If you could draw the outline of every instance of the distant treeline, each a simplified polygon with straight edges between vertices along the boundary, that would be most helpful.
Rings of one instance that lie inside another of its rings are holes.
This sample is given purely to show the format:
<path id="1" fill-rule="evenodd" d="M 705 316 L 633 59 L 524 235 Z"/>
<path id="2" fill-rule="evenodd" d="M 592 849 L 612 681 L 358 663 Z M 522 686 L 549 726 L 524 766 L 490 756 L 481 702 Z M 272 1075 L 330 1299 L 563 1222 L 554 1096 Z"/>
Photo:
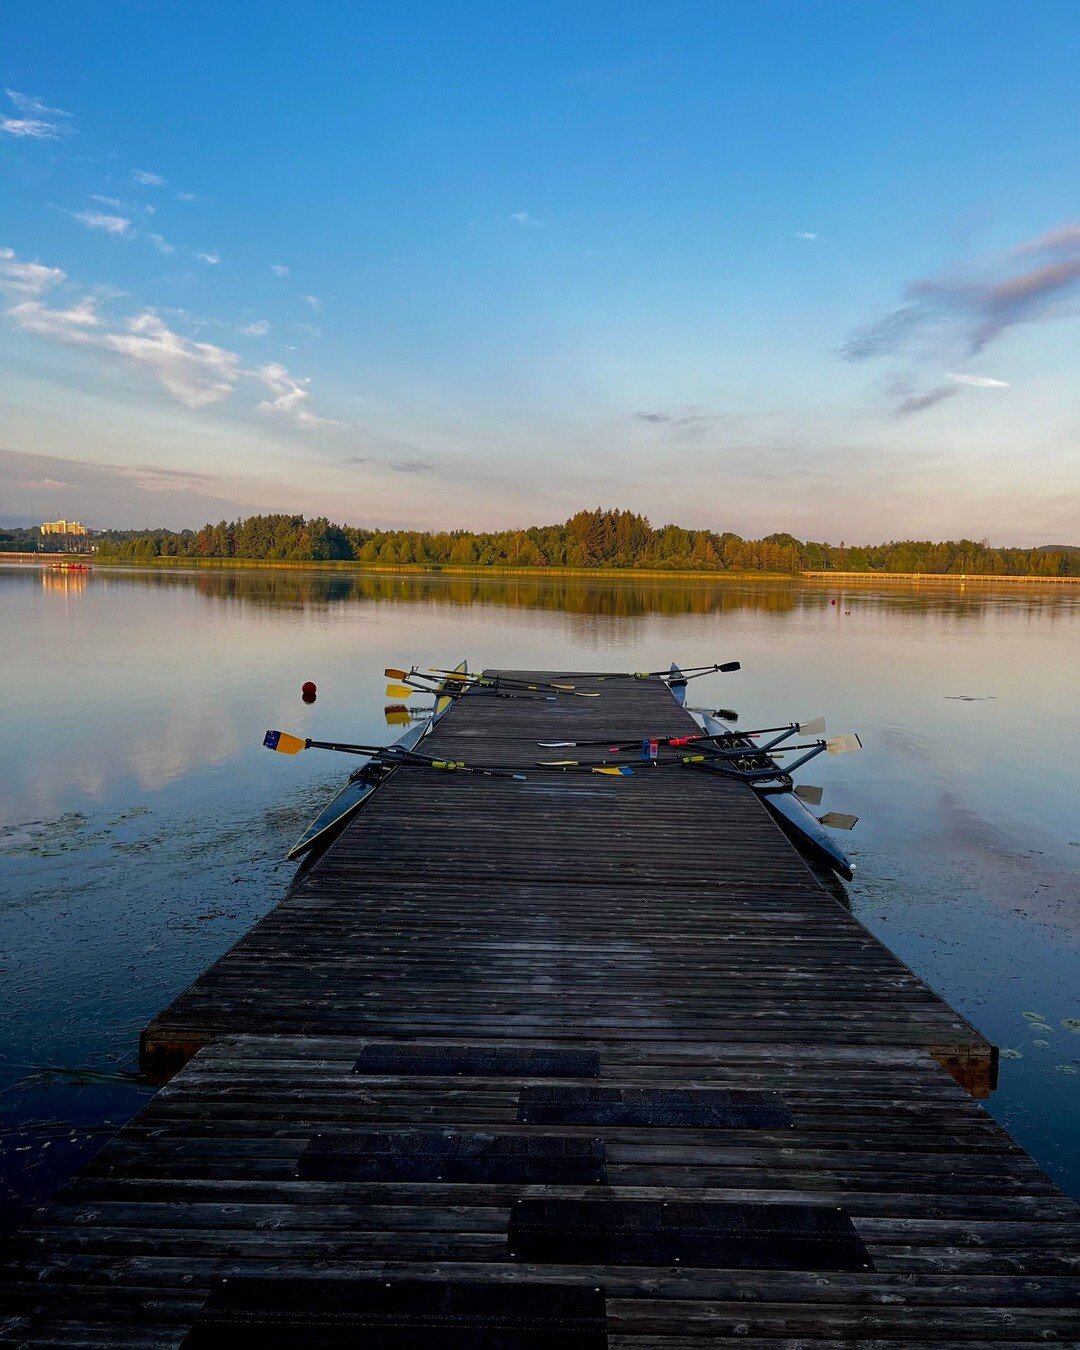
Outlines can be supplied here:
<path id="1" fill-rule="evenodd" d="M 1047 576 L 1080 575 L 1080 548 L 1048 546 L 1034 549 L 995 549 L 984 541 L 903 541 L 871 546 L 851 546 L 799 540 L 787 533 L 771 534 L 760 540 L 747 540 L 734 533 L 689 529 L 672 524 L 654 528 L 646 518 L 626 510 L 580 511 L 563 524 L 497 532 L 368 530 L 295 515 L 261 515 L 185 531 L 107 532 L 97 537 L 97 555 L 103 560 L 150 560 L 158 557 L 242 559 L 277 561 L 355 561 L 381 566 L 486 566 L 774 572 L 795 574 L 804 570 L 864 571 Z"/>

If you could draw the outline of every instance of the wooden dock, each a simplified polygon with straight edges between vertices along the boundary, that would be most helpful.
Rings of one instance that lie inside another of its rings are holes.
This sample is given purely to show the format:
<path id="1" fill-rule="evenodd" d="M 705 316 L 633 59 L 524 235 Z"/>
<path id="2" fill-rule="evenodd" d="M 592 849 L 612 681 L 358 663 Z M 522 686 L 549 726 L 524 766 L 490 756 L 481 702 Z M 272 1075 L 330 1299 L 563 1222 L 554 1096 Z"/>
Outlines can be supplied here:
<path id="1" fill-rule="evenodd" d="M 418 1350 L 687 1347 L 726 1337 L 751 1346 L 889 1347 L 1080 1344 L 1080 1235 L 1076 1208 L 973 1099 L 991 1091 L 997 1058 L 990 1044 L 868 933 L 811 871 L 744 784 L 681 768 L 621 778 L 533 771 L 525 783 L 403 767 L 394 773 L 332 848 L 267 916 L 145 1029 L 143 1067 L 169 1083 L 15 1240 L 8 1346 L 356 1346 Z M 577 677 L 604 697 L 546 702 L 465 696 L 423 745 L 432 754 L 483 764 L 535 766 L 541 741 L 685 735 L 691 723 L 660 682 Z"/>

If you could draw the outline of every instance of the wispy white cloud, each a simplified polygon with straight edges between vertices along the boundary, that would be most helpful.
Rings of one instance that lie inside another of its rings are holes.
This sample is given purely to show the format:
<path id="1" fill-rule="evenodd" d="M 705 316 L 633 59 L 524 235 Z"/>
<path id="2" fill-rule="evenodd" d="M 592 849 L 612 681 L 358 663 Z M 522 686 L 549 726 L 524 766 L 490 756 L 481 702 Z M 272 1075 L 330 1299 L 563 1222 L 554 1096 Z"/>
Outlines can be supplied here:
<path id="1" fill-rule="evenodd" d="M 793 237 L 806 241 L 812 242 L 819 240 L 819 234 L 816 232 L 804 231 L 796 231 Z"/>
<path id="2" fill-rule="evenodd" d="M 159 234 L 155 233 L 148 233 L 146 237 L 150 239 L 156 249 L 161 253 L 165 255 L 173 255 L 177 249 Z"/>
<path id="3" fill-rule="evenodd" d="M 288 275 L 290 270 L 288 266 L 278 263 L 270 264 L 270 270 L 276 277 L 284 277 Z"/>
<path id="4" fill-rule="evenodd" d="M 306 294 L 302 296 L 305 303 L 309 305 L 315 312 L 320 312 L 322 308 L 322 302 L 316 295 Z"/>
<path id="5" fill-rule="evenodd" d="M 221 258 L 219 254 L 215 252 L 197 252 L 195 256 L 208 265 L 216 266 L 221 263 Z"/>
<path id="6" fill-rule="evenodd" d="M 132 181 L 138 185 L 160 187 L 165 186 L 167 181 L 162 175 L 153 172 L 142 170 L 132 170 L 131 175 Z"/>
<path id="7" fill-rule="evenodd" d="M 146 308 L 117 323 L 98 314 L 98 299 L 90 294 L 71 304 L 51 307 L 42 299 L 46 292 L 68 280 L 63 270 L 19 259 L 10 248 L 0 248 L 0 292 L 14 302 L 7 310 L 8 319 L 28 333 L 49 341 L 91 348 L 151 375 L 175 400 L 194 410 L 224 402 L 243 379 L 253 378 L 272 395 L 258 404 L 260 411 L 284 416 L 305 429 L 328 428 L 339 424 L 314 412 L 311 406 L 310 380 L 293 376 L 285 366 L 273 362 L 252 369 L 244 366 L 238 353 L 217 344 L 195 340 L 173 330 L 158 312 Z M 270 330 L 266 320 L 256 320 L 240 330 L 251 336 L 263 336 Z"/>
<path id="8" fill-rule="evenodd" d="M 1010 382 L 994 378 L 962 373 L 949 373 L 948 378 L 959 384 L 979 388 L 1010 388 Z"/>
<path id="9" fill-rule="evenodd" d="M 11 248 L 0 248 L 0 292 L 11 298 L 21 299 L 39 296 L 64 280 L 66 275 L 62 269 L 19 260 Z"/>
<path id="10" fill-rule="evenodd" d="M 336 422 L 316 415 L 307 405 L 311 395 L 308 389 L 309 379 L 293 377 L 285 367 L 277 363 L 270 363 L 259 368 L 254 373 L 275 396 L 258 404 L 259 411 L 287 415 L 299 425 L 308 428 L 337 426 Z"/>
<path id="11" fill-rule="evenodd" d="M 27 116 L 51 119 L 58 118 L 71 120 L 74 116 L 69 112 L 46 104 L 40 98 L 22 93 L 11 89 L 6 89 L 5 93 L 17 110 Z"/>
<path id="12" fill-rule="evenodd" d="M 102 339 L 103 346 L 131 362 L 146 367 L 172 396 L 190 408 L 200 408 L 222 401 L 231 393 L 241 373 L 238 355 L 211 343 L 193 342 L 172 331 L 154 311 L 146 310 L 125 321 L 126 332 L 111 332 Z"/>
<path id="13" fill-rule="evenodd" d="M 101 321 L 96 312 L 94 300 L 90 297 L 85 297 L 66 309 L 51 309 L 38 300 L 27 300 L 8 310 L 9 317 L 25 331 L 40 337 L 71 344 L 81 344 L 93 341 L 92 330 L 101 327 Z"/>
<path id="14" fill-rule="evenodd" d="M 118 236 L 126 235 L 129 231 L 132 223 L 129 218 L 88 209 L 78 212 L 70 212 L 73 218 L 89 228 L 100 230 Z"/>
<path id="15" fill-rule="evenodd" d="M 201 200 L 196 193 L 188 191 L 178 191 L 176 194 L 176 199 L 181 202 L 188 203 L 195 202 Z"/>
<path id="16" fill-rule="evenodd" d="M 119 199 L 114 197 L 100 194 L 91 194 L 90 199 L 98 203 L 109 207 L 115 210 L 128 210 L 132 209 Z"/>
<path id="17" fill-rule="evenodd" d="M 527 211 L 518 211 L 520 212 L 511 213 L 508 219 L 517 223 L 525 228 L 539 228 L 543 223 L 535 218 Z"/>
<path id="18" fill-rule="evenodd" d="M 73 131 L 72 115 L 66 111 L 48 106 L 41 99 L 8 88 L 5 92 L 20 117 L 0 116 L 0 131 L 19 138 L 34 139 L 54 139 Z"/>
<path id="19" fill-rule="evenodd" d="M 14 118 L 6 116 L 0 116 L 0 131 L 19 138 L 38 139 L 55 139 L 60 133 L 61 129 L 54 124 L 48 123 L 39 119 L 25 118 Z"/>

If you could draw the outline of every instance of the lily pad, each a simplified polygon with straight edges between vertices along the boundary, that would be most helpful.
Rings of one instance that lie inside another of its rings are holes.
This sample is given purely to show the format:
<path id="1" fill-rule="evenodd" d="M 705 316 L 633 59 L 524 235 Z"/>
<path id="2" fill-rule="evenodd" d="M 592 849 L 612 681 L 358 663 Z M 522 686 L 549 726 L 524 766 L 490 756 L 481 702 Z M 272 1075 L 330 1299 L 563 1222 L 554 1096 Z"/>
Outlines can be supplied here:
<path id="1" fill-rule="evenodd" d="M 1080 1034 L 1080 1018 L 1062 1018 L 1061 1023 L 1062 1027 L 1073 1033 Z"/>
<path id="2" fill-rule="evenodd" d="M 1010 1048 L 1001 1048 L 1000 1053 L 1001 1058 L 1008 1059 L 1023 1059 L 1022 1051 Z"/>
<path id="3" fill-rule="evenodd" d="M 1032 1011 L 1023 1011 L 1021 1014 L 1023 1018 L 1030 1022 L 1037 1022 L 1044 1023 L 1046 1019 L 1044 1015 L 1040 1013 Z"/>

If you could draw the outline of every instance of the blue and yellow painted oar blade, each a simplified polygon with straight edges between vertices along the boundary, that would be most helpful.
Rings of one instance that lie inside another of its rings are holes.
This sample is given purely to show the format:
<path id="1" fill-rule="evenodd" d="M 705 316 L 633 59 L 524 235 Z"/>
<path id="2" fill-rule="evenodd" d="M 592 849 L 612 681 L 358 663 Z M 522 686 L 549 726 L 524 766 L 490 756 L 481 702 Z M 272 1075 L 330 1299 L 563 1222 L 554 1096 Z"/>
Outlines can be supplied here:
<path id="1" fill-rule="evenodd" d="M 263 744 L 268 749 L 284 754 L 295 755 L 306 748 L 306 741 L 288 733 L 275 730 L 268 730 L 265 734 Z"/>
<path id="2" fill-rule="evenodd" d="M 632 768 L 625 766 L 620 767 L 595 767 L 590 771 L 595 774 L 618 776 L 632 776 L 635 772 Z"/>

